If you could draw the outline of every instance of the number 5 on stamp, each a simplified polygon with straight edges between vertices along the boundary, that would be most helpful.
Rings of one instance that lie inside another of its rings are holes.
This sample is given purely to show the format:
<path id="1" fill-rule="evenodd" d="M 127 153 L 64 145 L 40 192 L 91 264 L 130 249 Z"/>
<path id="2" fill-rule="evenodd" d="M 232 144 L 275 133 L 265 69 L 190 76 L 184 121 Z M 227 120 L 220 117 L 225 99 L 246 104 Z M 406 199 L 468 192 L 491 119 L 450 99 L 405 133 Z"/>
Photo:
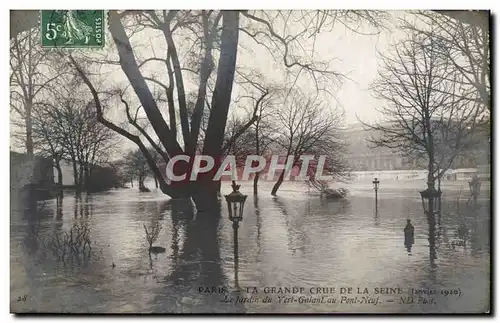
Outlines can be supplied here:
<path id="1" fill-rule="evenodd" d="M 49 48 L 103 48 L 105 43 L 105 15 L 104 10 L 41 10 L 40 29 L 41 27 L 41 41 L 42 47 Z"/>

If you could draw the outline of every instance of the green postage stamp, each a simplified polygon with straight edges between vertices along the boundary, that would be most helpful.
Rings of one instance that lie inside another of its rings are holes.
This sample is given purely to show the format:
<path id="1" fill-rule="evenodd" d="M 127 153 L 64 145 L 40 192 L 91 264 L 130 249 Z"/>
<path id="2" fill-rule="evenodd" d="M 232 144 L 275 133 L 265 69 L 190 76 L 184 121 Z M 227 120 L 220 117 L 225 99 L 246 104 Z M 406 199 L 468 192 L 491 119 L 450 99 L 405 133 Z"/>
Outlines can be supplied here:
<path id="1" fill-rule="evenodd" d="M 40 26 L 41 30 L 41 43 L 43 47 L 50 48 L 100 48 L 104 47 L 105 41 L 105 10 L 41 10 Z"/>

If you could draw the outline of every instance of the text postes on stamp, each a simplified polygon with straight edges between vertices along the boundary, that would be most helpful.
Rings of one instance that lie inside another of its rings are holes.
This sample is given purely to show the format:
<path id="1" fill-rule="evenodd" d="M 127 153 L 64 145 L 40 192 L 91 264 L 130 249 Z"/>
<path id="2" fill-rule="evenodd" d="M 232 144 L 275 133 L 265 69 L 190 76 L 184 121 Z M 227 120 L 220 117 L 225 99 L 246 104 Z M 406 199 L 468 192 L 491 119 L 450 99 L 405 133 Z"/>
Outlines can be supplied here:
<path id="1" fill-rule="evenodd" d="M 105 10 L 41 10 L 41 27 L 41 41 L 42 47 L 51 48 L 100 48 L 104 47 L 105 41 Z"/>

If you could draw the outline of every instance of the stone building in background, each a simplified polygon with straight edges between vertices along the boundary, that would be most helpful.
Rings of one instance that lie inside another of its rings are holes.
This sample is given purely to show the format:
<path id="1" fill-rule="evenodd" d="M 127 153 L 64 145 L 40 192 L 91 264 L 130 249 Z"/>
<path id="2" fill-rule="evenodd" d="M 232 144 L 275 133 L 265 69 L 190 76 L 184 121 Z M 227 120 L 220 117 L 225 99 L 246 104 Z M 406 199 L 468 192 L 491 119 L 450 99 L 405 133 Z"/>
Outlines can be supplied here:
<path id="1" fill-rule="evenodd" d="M 389 148 L 381 147 L 372 148 L 373 144 L 368 141 L 374 134 L 370 131 L 366 131 L 360 123 L 356 125 L 350 126 L 344 130 L 344 137 L 347 143 L 347 152 L 346 156 L 349 165 L 353 171 L 375 171 L 398 170 L 406 170 L 417 169 L 419 168 L 415 162 L 408 161 L 399 154 L 392 152 Z"/>
<path id="2" fill-rule="evenodd" d="M 348 126 L 344 131 L 344 138 L 347 143 L 347 159 L 352 171 L 382 171 L 411 170 L 426 169 L 426 165 L 418 164 L 414 161 L 405 158 L 399 153 L 388 148 L 382 147 L 373 148 L 373 144 L 368 141 L 372 137 L 378 138 L 374 131 L 366 131 L 361 124 Z M 484 174 L 484 168 L 489 168 L 490 162 L 490 145 L 487 139 L 485 140 L 478 140 L 479 144 L 469 151 L 464 153 L 460 156 L 457 156 L 451 166 L 451 169 L 481 169 Z"/>
<path id="3" fill-rule="evenodd" d="M 10 199 L 11 209 L 15 209 L 29 207 L 38 200 L 49 199 L 53 197 L 53 188 L 54 182 L 52 161 L 50 159 L 37 156 L 29 156 L 25 154 L 10 151 Z"/>

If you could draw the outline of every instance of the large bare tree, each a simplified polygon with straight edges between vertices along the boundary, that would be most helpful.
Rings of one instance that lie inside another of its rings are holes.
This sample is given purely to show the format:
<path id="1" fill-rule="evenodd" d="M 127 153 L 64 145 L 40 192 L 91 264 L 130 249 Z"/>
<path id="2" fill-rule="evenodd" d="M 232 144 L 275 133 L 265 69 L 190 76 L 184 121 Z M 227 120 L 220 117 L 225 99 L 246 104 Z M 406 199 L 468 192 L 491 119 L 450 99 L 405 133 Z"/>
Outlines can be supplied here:
<path id="1" fill-rule="evenodd" d="M 210 109 L 201 152 L 219 161 L 223 151 L 224 139 L 237 63 L 240 35 L 244 35 L 259 45 L 267 48 L 275 60 L 283 63 L 288 74 L 294 80 L 305 74 L 320 91 L 329 91 L 333 82 L 341 82 L 342 75 L 333 70 L 330 62 L 318 61 L 309 49 L 302 47 L 306 41 L 313 47 L 317 35 L 323 30 L 330 30 L 338 24 L 357 32 L 363 23 L 367 22 L 376 28 L 380 27 L 381 12 L 369 11 L 279 11 L 274 12 L 254 11 L 222 11 L 212 10 L 190 11 L 129 11 L 121 12 L 111 11 L 109 15 L 109 29 L 118 53 L 120 66 L 142 106 L 153 131 L 168 156 L 185 155 L 193 157 L 199 145 L 201 125 L 206 116 L 205 110 L 209 101 Z M 160 179 L 160 188 L 164 193 L 173 197 L 193 197 L 199 210 L 209 206 L 215 198 L 218 185 L 207 177 L 202 177 L 196 183 L 168 184 L 139 136 L 131 133 L 106 118 L 98 90 L 89 74 L 88 67 L 76 57 L 69 58 L 92 93 L 100 122 L 134 142 L 144 154 L 156 177 Z M 141 60 L 131 41 L 132 36 L 146 28 L 156 30 L 166 45 L 166 51 L 159 57 L 151 57 Z M 160 104 L 154 97 L 150 89 L 150 84 L 162 82 L 166 94 L 168 113 L 163 114 Z M 142 67 L 152 61 L 161 62 L 165 68 L 163 80 L 146 75 Z M 188 107 L 186 73 L 196 74 L 196 99 L 192 108 Z M 179 162 L 173 167 L 176 174 L 187 172 L 192 168 L 192 164 Z M 189 64 L 181 59 L 181 52 L 188 58 Z M 215 80 L 213 87 L 208 90 L 211 77 Z M 177 119 L 180 124 L 180 136 L 177 132 Z"/>
<path id="2" fill-rule="evenodd" d="M 341 130 L 343 122 L 344 113 L 341 109 L 328 106 L 314 95 L 309 95 L 301 93 L 298 89 L 295 95 L 286 96 L 282 108 L 275 110 L 275 118 L 277 125 L 277 133 L 275 141 L 279 150 L 283 155 L 292 160 L 292 165 L 302 167 L 303 161 L 300 156 L 310 155 L 315 156 L 314 161 L 318 162 L 320 156 L 325 156 L 332 179 L 336 176 L 343 176 L 346 168 L 343 158 L 344 148 L 345 144 L 341 138 Z M 283 171 L 278 178 L 271 192 L 272 195 L 276 195 L 286 175 L 286 171 Z"/>
<path id="3" fill-rule="evenodd" d="M 463 77 L 459 80 L 464 83 L 463 91 L 455 95 L 482 105 L 484 110 L 480 113 L 484 121 L 488 121 L 491 108 L 491 88 L 489 15 L 487 11 L 469 12 L 449 12 L 417 11 L 414 16 L 416 21 L 402 20 L 402 28 L 414 32 L 424 38 L 432 39 L 435 52 L 445 58 Z"/>
<path id="4" fill-rule="evenodd" d="M 11 112 L 13 112 L 12 123 L 20 128 L 21 139 L 28 155 L 32 156 L 34 152 L 33 131 L 33 115 L 34 111 L 46 95 L 50 88 L 63 73 L 54 68 L 53 62 L 50 58 L 50 51 L 41 48 L 39 31 L 36 27 L 35 29 L 29 29 L 11 38 L 10 45 L 10 104 Z"/>
<path id="5" fill-rule="evenodd" d="M 426 163 L 428 172 L 427 185 L 429 189 L 435 189 L 436 182 L 452 164 L 456 157 L 466 152 L 473 145 L 478 117 L 481 111 L 475 103 L 459 95 L 467 86 L 463 84 L 463 77 L 450 60 L 442 56 L 436 49 L 435 40 L 412 31 L 408 37 L 393 46 L 390 54 L 381 56 L 382 63 L 377 78 L 372 85 L 373 92 L 382 102 L 379 111 L 386 119 L 382 122 L 373 124 L 364 122 L 365 127 L 376 134 L 369 140 L 376 146 L 387 147 L 417 161 Z"/>

